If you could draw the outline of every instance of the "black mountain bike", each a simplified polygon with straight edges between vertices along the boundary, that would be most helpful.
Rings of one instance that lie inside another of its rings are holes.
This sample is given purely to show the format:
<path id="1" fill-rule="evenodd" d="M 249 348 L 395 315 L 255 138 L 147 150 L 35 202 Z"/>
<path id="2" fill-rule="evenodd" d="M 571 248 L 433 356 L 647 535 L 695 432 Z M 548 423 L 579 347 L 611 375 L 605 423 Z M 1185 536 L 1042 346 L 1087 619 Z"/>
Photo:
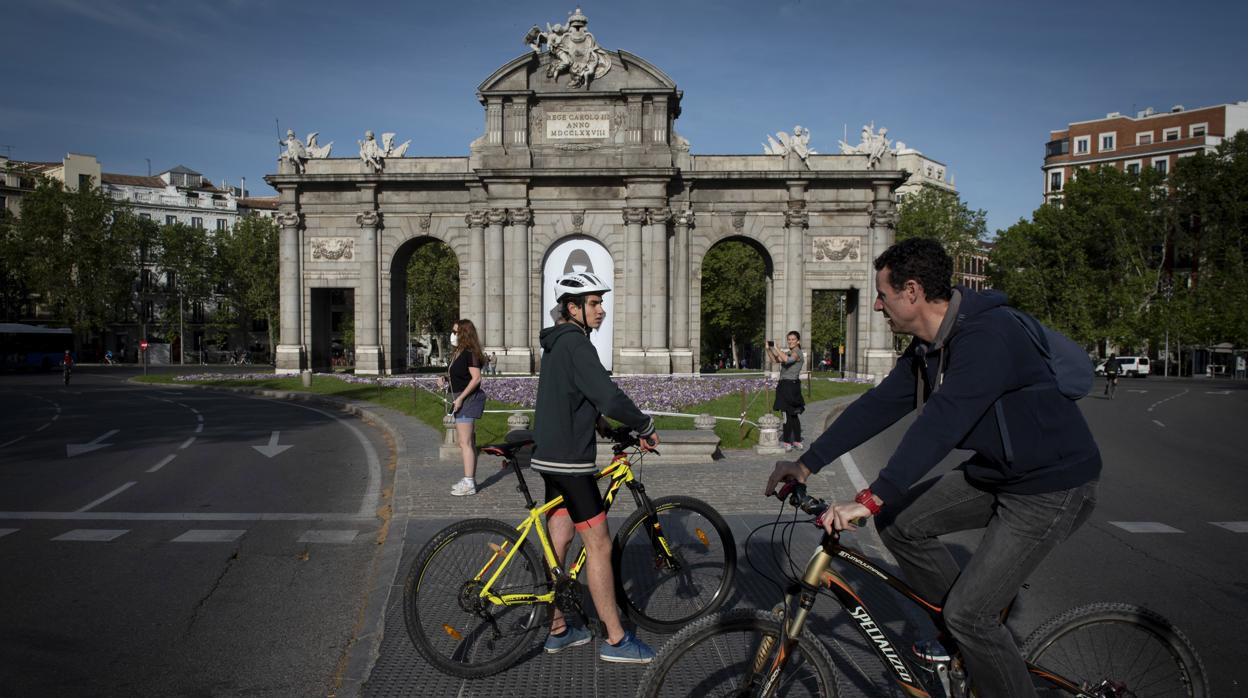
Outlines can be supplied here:
<path id="1" fill-rule="evenodd" d="M 580 576 L 587 558 L 584 548 L 566 570 L 559 566 L 545 526 L 545 514 L 562 505 L 563 497 L 538 505 L 531 496 L 518 462 L 518 451 L 534 443 L 525 432 L 512 432 L 513 442 L 481 447 L 484 453 L 502 456 L 516 476 L 529 513 L 516 527 L 490 518 L 459 521 L 436 534 L 415 558 L 404 586 L 404 617 L 410 638 L 421 655 L 446 674 L 468 678 L 485 677 L 507 669 L 529 648 L 535 633 L 546 626 L 551 603 L 568 615 L 586 620 Z M 627 486 L 638 508 L 625 520 L 615 536 L 612 559 L 617 601 L 636 624 L 657 632 L 672 632 L 719 607 L 728 597 L 736 565 L 736 545 L 727 522 L 709 504 L 684 495 L 651 499 L 633 471 L 644 455 L 636 438 L 624 428 L 613 433 L 613 460 L 596 477 L 610 480 L 603 500 L 608 512 L 620 489 Z"/>
<path id="2" fill-rule="evenodd" d="M 713 697 L 836 696 L 837 684 L 831 657 L 824 645 L 804 626 L 818 597 L 830 596 L 841 605 L 904 695 L 917 697 L 943 694 L 951 698 L 974 696 L 956 647 L 950 647 L 950 661 L 924 662 L 901 650 L 868 609 L 861 596 L 830 566 L 836 558 L 866 572 L 872 584 L 884 583 L 927 612 L 939 630 L 946 630 L 941 609 L 856 551 L 842 546 L 837 534 L 824 534 L 801 579 L 791 579 L 784 601 L 772 611 L 742 609 L 706 617 L 669 639 L 648 669 L 637 692 L 637 697 L 680 696 Z M 1067 611 L 1042 624 L 1023 644 L 1022 652 L 1040 695 L 1073 695 L 1085 698 L 1142 698 L 1148 696 L 1208 696 L 1208 682 L 1203 665 L 1188 638 L 1156 612 L 1124 603 L 1096 603 Z M 789 483 L 776 496 L 818 519 L 830 505 L 807 495 L 805 485 Z"/>

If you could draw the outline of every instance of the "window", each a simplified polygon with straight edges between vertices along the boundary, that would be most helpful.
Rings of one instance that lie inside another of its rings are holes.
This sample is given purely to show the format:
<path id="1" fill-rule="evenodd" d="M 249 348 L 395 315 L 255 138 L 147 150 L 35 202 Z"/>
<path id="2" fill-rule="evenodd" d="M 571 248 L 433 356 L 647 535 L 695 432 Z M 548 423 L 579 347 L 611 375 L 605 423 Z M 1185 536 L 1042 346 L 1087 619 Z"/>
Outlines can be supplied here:
<path id="1" fill-rule="evenodd" d="M 145 212 L 141 212 L 139 215 L 141 219 L 150 220 L 151 220 L 152 217 L 150 213 Z"/>
<path id="2" fill-rule="evenodd" d="M 1125 163 L 1125 171 L 1129 174 L 1138 176 L 1140 173 L 1142 165 L 1141 161 L 1136 160 Z"/>
<path id="3" fill-rule="evenodd" d="M 227 227 L 227 219 L 216 219 L 216 231 L 225 231 Z"/>
<path id="4" fill-rule="evenodd" d="M 1049 187 L 1050 192 L 1059 192 L 1062 190 L 1063 180 L 1063 172 L 1060 170 L 1054 170 L 1050 172 Z"/>
<path id="5" fill-rule="evenodd" d="M 252 332 L 267 332 L 268 328 L 268 321 L 264 318 L 253 318 L 251 324 Z"/>
<path id="6" fill-rule="evenodd" d="M 1163 176 L 1167 175 L 1168 171 L 1169 157 L 1162 157 L 1160 158 L 1156 158 L 1152 160 L 1152 166 L 1157 172 Z"/>
<path id="7" fill-rule="evenodd" d="M 1178 140 L 1181 136 L 1181 127 L 1174 127 L 1163 129 L 1163 141 L 1173 141 Z"/>
<path id="8" fill-rule="evenodd" d="M 1149 145 L 1153 143 L 1153 132 L 1151 131 L 1138 133 L 1136 135 L 1136 145 Z"/>
<path id="9" fill-rule="evenodd" d="M 203 217 L 192 217 L 192 227 L 199 229 L 204 229 Z"/>
<path id="10" fill-rule="evenodd" d="M 1069 139 L 1061 139 L 1048 142 L 1045 147 L 1045 158 L 1050 157 L 1069 154 Z"/>
<path id="11" fill-rule="evenodd" d="M 92 188 L 92 179 L 90 175 L 86 174 L 78 174 L 78 190 L 83 191 L 88 190 Z"/>
<path id="12" fill-rule="evenodd" d="M 1193 124 L 1189 126 L 1189 137 L 1205 137 L 1207 134 L 1207 123 L 1201 123 L 1199 124 Z"/>
<path id="13" fill-rule="evenodd" d="M 197 301 L 192 304 L 191 313 L 191 322 L 196 323 L 204 323 L 204 307 L 202 302 Z"/>
<path id="14" fill-rule="evenodd" d="M 7 211 L 7 197 L 0 195 L 0 212 Z"/>
<path id="15" fill-rule="evenodd" d="M 1099 141 L 1100 146 L 1099 151 L 1103 152 L 1115 150 L 1116 144 L 1116 133 L 1105 133 L 1100 134 Z"/>
<path id="16" fill-rule="evenodd" d="M 1075 155 L 1082 155 L 1090 153 L 1090 144 L 1091 136 L 1083 136 L 1075 138 Z"/>
<path id="17" fill-rule="evenodd" d="M 173 225 L 177 223 L 177 218 L 173 215 L 166 215 L 165 220 L 165 225 Z"/>
<path id="18" fill-rule="evenodd" d="M 171 293 L 175 291 L 175 273 L 172 271 L 168 271 L 166 274 L 166 286 L 165 290 L 167 293 Z"/>
<path id="19" fill-rule="evenodd" d="M 142 312 L 143 320 L 150 323 L 154 318 L 153 301 L 144 301 L 142 305 Z"/>

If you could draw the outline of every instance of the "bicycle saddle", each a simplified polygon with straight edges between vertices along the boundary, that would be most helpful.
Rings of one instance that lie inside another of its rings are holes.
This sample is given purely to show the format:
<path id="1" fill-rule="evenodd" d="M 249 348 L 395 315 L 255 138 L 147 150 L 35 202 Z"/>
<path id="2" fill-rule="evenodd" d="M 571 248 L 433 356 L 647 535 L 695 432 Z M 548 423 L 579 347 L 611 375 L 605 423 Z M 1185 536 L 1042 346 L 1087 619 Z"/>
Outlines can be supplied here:
<path id="1" fill-rule="evenodd" d="M 513 457 L 523 448 L 530 446 L 534 443 L 532 432 L 528 430 L 514 430 L 505 435 L 506 442 L 502 443 L 485 445 L 480 448 L 483 453 L 509 458 Z"/>

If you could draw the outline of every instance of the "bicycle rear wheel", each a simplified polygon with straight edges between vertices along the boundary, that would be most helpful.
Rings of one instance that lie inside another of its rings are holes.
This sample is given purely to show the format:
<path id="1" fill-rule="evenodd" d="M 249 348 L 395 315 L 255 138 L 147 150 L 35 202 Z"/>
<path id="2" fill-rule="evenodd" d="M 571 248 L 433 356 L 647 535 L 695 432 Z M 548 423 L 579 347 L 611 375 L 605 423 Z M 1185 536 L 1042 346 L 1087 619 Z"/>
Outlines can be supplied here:
<path id="1" fill-rule="evenodd" d="M 619 600 L 632 620 L 644 628 L 658 632 L 674 632 L 696 618 L 714 611 L 727 600 L 735 572 L 737 552 L 731 530 L 720 514 L 707 503 L 686 496 L 672 496 L 653 500 L 658 526 L 640 508 L 630 515 L 617 534 L 613 551 L 613 560 Z M 670 562 L 660 546 L 660 536 L 671 552 Z"/>
<path id="2" fill-rule="evenodd" d="M 759 695 L 777 655 L 782 627 L 773 613 L 750 609 L 738 609 L 699 620 L 671 638 L 658 653 L 658 658 L 646 671 L 636 693 L 637 698 L 683 697 L 712 698 L 744 698 Z M 804 628 L 786 659 L 771 696 L 790 698 L 834 698 L 837 694 L 836 678 L 831 657 L 822 643 Z"/>
<path id="3" fill-rule="evenodd" d="M 1208 695 L 1208 680 L 1202 663 L 1188 638 L 1159 614 L 1141 607 L 1122 603 L 1094 603 L 1064 612 L 1044 623 L 1028 637 L 1023 646 L 1023 655 L 1030 662 L 1045 670 L 1077 683 L 1085 690 L 1096 695 L 1144 698 L 1151 696 L 1186 696 L 1197 698 Z M 1037 678 L 1037 687 L 1051 688 L 1051 683 Z"/>
<path id="4" fill-rule="evenodd" d="M 519 543 L 518 531 L 496 520 L 474 519 L 456 523 L 436 534 L 414 559 L 404 586 L 404 617 L 409 637 L 422 656 L 444 673 L 465 678 L 477 678 L 492 675 L 508 668 L 531 646 L 533 634 L 546 623 L 547 604 L 495 605 L 479 596 L 482 585 L 503 561 L 504 554 Z M 525 542 L 492 587 L 493 593 L 540 594 L 550 590 L 545 571 L 532 547 Z M 491 558 L 496 557 L 479 580 L 473 580 Z"/>

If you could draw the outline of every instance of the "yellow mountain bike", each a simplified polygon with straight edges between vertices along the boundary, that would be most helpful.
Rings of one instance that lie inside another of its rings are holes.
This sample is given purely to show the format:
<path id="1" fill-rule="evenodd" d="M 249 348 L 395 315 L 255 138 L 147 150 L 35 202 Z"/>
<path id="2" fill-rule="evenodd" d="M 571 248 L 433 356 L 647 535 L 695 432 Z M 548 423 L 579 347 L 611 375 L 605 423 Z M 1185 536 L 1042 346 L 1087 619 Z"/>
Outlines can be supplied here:
<path id="1" fill-rule="evenodd" d="M 545 527 L 544 515 L 562 505 L 562 497 L 540 505 L 532 499 L 518 461 L 518 452 L 533 443 L 525 432 L 513 432 L 511 442 L 482 447 L 484 453 L 502 456 L 517 477 L 529 514 L 514 528 L 494 519 L 474 519 L 457 522 L 437 533 L 416 556 L 404 586 L 404 616 L 410 638 L 421 655 L 446 674 L 468 678 L 485 677 L 507 669 L 530 647 L 535 633 L 546 626 L 551 604 L 585 620 L 579 578 L 587 560 L 584 548 L 569 569 L 560 568 Z M 720 607 L 728 596 L 736 566 L 736 545 L 727 523 L 709 504 L 687 496 L 650 498 L 633 470 L 643 457 L 637 438 L 624 429 L 614 432 L 613 459 L 596 477 L 610 481 L 603 499 L 608 511 L 621 488 L 627 487 L 638 506 L 617 531 L 612 549 L 617 599 L 634 623 L 656 632 L 671 632 Z M 537 546 L 529 539 L 536 533 Z"/>

